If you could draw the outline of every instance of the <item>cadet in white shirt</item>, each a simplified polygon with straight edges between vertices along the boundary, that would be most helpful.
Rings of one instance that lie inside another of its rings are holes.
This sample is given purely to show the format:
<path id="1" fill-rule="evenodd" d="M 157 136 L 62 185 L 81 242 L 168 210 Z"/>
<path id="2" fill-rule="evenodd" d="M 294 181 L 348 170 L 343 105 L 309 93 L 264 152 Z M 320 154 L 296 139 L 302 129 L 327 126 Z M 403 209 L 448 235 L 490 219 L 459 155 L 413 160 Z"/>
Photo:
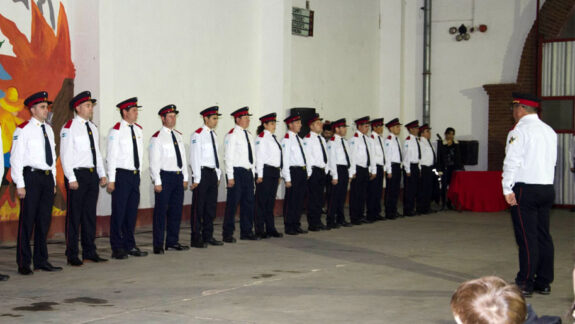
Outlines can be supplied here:
<path id="1" fill-rule="evenodd" d="M 423 124 L 419 129 L 421 157 L 420 163 L 421 167 L 421 174 L 419 182 L 417 200 L 417 212 L 421 214 L 428 214 L 433 212 L 430 206 L 433 192 L 434 180 L 435 175 L 434 170 L 436 167 L 436 151 L 431 142 L 431 129 L 428 124 Z"/>
<path id="2" fill-rule="evenodd" d="M 370 136 L 367 141 L 371 141 L 371 146 L 373 149 L 373 161 L 376 167 L 376 171 L 375 178 L 368 182 L 367 195 L 367 220 L 372 221 L 386 220 L 381 214 L 382 209 L 381 202 L 382 198 L 384 177 L 385 177 L 384 171 L 385 159 L 383 141 L 383 118 L 379 118 L 371 121 L 371 127 L 372 131 Z"/>
<path id="3" fill-rule="evenodd" d="M 328 154 L 328 167 L 332 180 L 331 179 L 332 188 L 328 203 L 328 211 L 326 219 L 326 228 L 335 229 L 341 226 L 348 227 L 352 226 L 351 223 L 347 222 L 344 215 L 344 208 L 349 181 L 355 176 L 355 170 L 352 166 L 352 156 L 350 156 L 350 149 L 345 138 L 348 126 L 345 119 L 340 119 L 332 122 L 332 127 L 334 135 L 327 144 Z"/>
<path id="4" fill-rule="evenodd" d="M 419 128 L 418 120 L 415 120 L 405 125 L 410 134 L 407 137 L 404 143 L 403 159 L 404 175 L 404 193 L 403 216 L 415 216 L 416 199 L 418 190 L 418 184 L 420 180 L 420 169 L 419 162 L 421 158 L 421 150 L 418 136 Z"/>
<path id="5" fill-rule="evenodd" d="M 304 145 L 298 134 L 301 128 L 301 116 L 297 114 L 293 113 L 284 120 L 289 129 L 286 133 L 282 142 L 283 154 L 283 165 L 282 174 L 285 182 L 286 190 L 283 209 L 284 216 L 285 234 L 290 235 L 304 234 L 308 232 L 302 229 L 300 221 L 306 189 L 307 180 L 311 174 L 311 169 L 305 153 Z"/>
<path id="6" fill-rule="evenodd" d="M 224 243 L 213 238 L 213 222 L 216 216 L 216 212 L 218 191 L 218 186 L 221 176 L 220 162 L 218 154 L 217 136 L 214 131 L 218 123 L 219 115 L 219 106 L 212 106 L 200 112 L 203 119 L 204 125 L 196 130 L 191 136 L 190 153 L 190 163 L 193 181 L 191 187 L 193 191 L 191 210 L 191 246 L 197 248 L 206 248 L 208 244 L 215 246 L 220 246 Z"/>
<path id="7" fill-rule="evenodd" d="M 325 140 L 321 135 L 323 128 L 323 123 L 318 114 L 314 113 L 308 121 L 310 131 L 303 140 L 304 147 L 306 151 L 306 157 L 309 161 L 311 167 L 312 173 L 308 181 L 308 210 L 307 214 L 308 226 L 308 230 L 313 231 L 318 231 L 327 229 L 321 220 L 323 200 L 323 192 L 327 170 L 328 160 Z"/>
<path id="8" fill-rule="evenodd" d="M 67 206 L 65 231 L 66 237 L 66 254 L 69 266 L 81 266 L 84 262 L 78 258 L 79 229 L 81 229 L 82 259 L 97 262 L 103 262 L 108 261 L 98 255 L 95 243 L 96 221 L 96 210 L 99 193 L 99 185 L 104 187 L 107 183 L 104 165 L 99 146 L 99 133 L 96 125 L 91 122 L 96 99 L 92 99 L 90 91 L 84 91 L 74 97 L 70 102 L 70 108 L 74 110 L 76 114 L 75 118 L 68 121 L 60 131 L 60 156 L 65 178 L 65 183 L 67 191 Z"/>
<path id="9" fill-rule="evenodd" d="M 539 99 L 528 94 L 513 93 L 512 111 L 516 124 L 507 136 L 506 153 L 503 165 L 503 173 L 502 186 L 506 201 L 511 205 L 511 212 L 516 241 L 519 248 L 519 271 L 516 276 L 515 282 L 526 296 L 531 295 L 533 291 L 546 295 L 551 291 L 550 285 L 554 278 L 554 250 L 553 243 L 549 230 L 549 212 L 554 202 L 555 194 L 553 185 L 557 154 L 557 136 L 553 129 L 539 119 L 537 112 L 540 106 Z"/>
<path id="10" fill-rule="evenodd" d="M 355 120 L 357 129 L 354 135 L 349 141 L 352 157 L 352 169 L 355 169 L 355 176 L 352 180 L 350 186 L 350 198 L 349 202 L 350 218 L 351 223 L 355 225 L 360 225 L 363 223 L 372 223 L 373 221 L 366 219 L 364 214 L 367 197 L 367 189 L 369 181 L 374 179 L 376 174 L 376 167 L 372 157 L 373 148 L 371 146 L 371 141 L 368 142 L 368 138 L 367 134 L 369 130 L 369 116 L 366 116 Z"/>
<path id="11" fill-rule="evenodd" d="M 224 140 L 227 183 L 227 194 L 226 207 L 223 225 L 223 241 L 227 243 L 233 243 L 237 241 L 233 236 L 235 228 L 235 215 L 238 204 L 240 204 L 240 239 L 245 240 L 259 240 L 260 238 L 253 233 L 254 202 L 255 198 L 254 189 L 255 157 L 253 140 L 252 136 L 247 129 L 249 127 L 250 119 L 249 108 L 246 106 L 235 111 L 231 114 L 234 118 L 236 125 L 229 131 Z"/>
<path id="12" fill-rule="evenodd" d="M 0 274 L 0 281 L 5 281 L 9 279 L 10 278 L 9 275 Z M 4 163 L 0 163 L 0 171 L 3 179 L 5 170 L 4 166 Z M 2 132 L 0 128 L 0 147 L 2 147 Z"/>
<path id="13" fill-rule="evenodd" d="M 110 240 L 112 251 L 112 258 L 119 259 L 126 259 L 130 255 L 139 257 L 148 255 L 146 251 L 142 251 L 136 246 L 134 234 L 140 197 L 140 183 L 141 163 L 143 156 L 143 144 L 142 127 L 135 123 L 138 116 L 138 107 L 137 98 L 133 97 L 117 104 L 122 118 L 109 132 L 107 150 L 107 163 L 109 180 L 107 191 L 112 194 L 112 212 L 110 222 Z"/>
<path id="14" fill-rule="evenodd" d="M 385 169 L 387 177 L 385 195 L 385 214 L 386 219 L 394 220 L 399 216 L 397 212 L 397 202 L 399 195 L 401 179 L 402 165 L 402 153 L 401 146 L 397 137 L 401 130 L 401 124 L 397 118 L 395 118 L 388 122 L 386 125 L 390 133 L 384 142 L 384 150 L 386 158 Z"/>
<path id="15" fill-rule="evenodd" d="M 152 136 L 149 147 L 149 160 L 150 174 L 154 185 L 155 201 L 153 219 L 153 254 L 164 254 L 164 249 L 182 251 L 190 248 L 179 243 L 179 235 L 182 213 L 184 193 L 188 185 L 188 173 L 185 149 L 180 131 L 175 130 L 177 116 L 179 112 L 174 104 L 170 104 L 160 109 L 158 113 L 161 118 L 163 127 Z M 166 232 L 166 239 L 164 243 L 164 232 Z"/>
<path id="16" fill-rule="evenodd" d="M 20 124 L 14 133 L 10 160 L 11 168 L 11 177 L 16 185 L 18 197 L 20 198 L 20 210 L 18 230 L 17 253 L 18 272 L 23 275 L 30 275 L 34 273 L 30 268 L 32 256 L 30 241 L 32 233 L 34 231 L 34 249 L 33 262 L 36 270 L 53 271 L 61 271 L 62 267 L 54 267 L 48 261 L 48 254 L 46 240 L 51 221 L 52 211 L 56 189 L 56 160 L 54 136 L 51 126 L 45 122 L 49 111 L 48 106 L 53 103 L 48 100 L 48 93 L 43 91 L 33 94 L 23 102 L 30 110 L 32 116 L 30 120 Z"/>
<path id="17" fill-rule="evenodd" d="M 278 232 L 275 226 L 274 207 L 283 164 L 283 152 L 275 134 L 277 113 L 270 113 L 259 118 L 261 124 L 258 128 L 255 146 L 256 154 L 256 194 L 255 198 L 256 202 L 256 206 L 254 218 L 255 234 L 261 238 L 278 237 L 283 237 L 283 234 Z"/>

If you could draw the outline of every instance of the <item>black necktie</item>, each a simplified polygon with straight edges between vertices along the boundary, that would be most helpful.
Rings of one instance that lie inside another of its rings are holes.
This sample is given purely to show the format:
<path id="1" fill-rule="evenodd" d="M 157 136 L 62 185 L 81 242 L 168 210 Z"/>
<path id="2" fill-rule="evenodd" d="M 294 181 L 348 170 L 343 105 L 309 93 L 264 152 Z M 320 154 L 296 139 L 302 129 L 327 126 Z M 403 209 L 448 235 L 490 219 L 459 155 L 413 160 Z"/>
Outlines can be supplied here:
<path id="1" fill-rule="evenodd" d="M 304 165 L 307 165 L 306 157 L 302 146 L 298 135 L 297 134 L 295 135 L 298 142 L 299 147 L 304 161 Z"/>
<path id="2" fill-rule="evenodd" d="M 348 169 L 350 166 L 350 161 L 348 153 L 345 145 L 344 140 L 342 137 L 341 140 L 342 146 L 344 151 L 347 164 Z"/>
<path id="3" fill-rule="evenodd" d="M 432 144 L 428 138 L 427 140 L 430 146 L 433 153 L 433 166 L 435 166 L 436 162 L 436 158 L 434 149 L 432 145 Z"/>
<path id="4" fill-rule="evenodd" d="M 385 156 L 384 149 L 382 144 L 381 137 L 379 136 L 377 136 L 382 152 L 383 156 L 383 165 L 385 165 Z"/>
<path id="5" fill-rule="evenodd" d="M 418 153 L 418 160 L 421 160 L 421 151 L 419 141 L 417 137 L 415 137 L 416 145 L 417 143 Z"/>
<path id="6" fill-rule="evenodd" d="M 327 163 L 327 157 L 326 152 L 321 139 L 320 136 L 317 136 L 318 140 L 319 140 L 322 151 L 324 164 L 325 163 Z"/>
<path id="7" fill-rule="evenodd" d="M 96 163 L 96 157 L 95 144 L 92 132 L 88 122 L 85 123 L 86 126 L 89 138 L 91 151 L 92 156 L 92 160 L 94 168 L 96 168 L 97 164 Z"/>
<path id="8" fill-rule="evenodd" d="M 213 150 L 216 167 L 217 168 L 219 169 L 219 161 L 216 147 L 215 142 L 214 134 L 213 131 L 210 131 L 211 138 Z"/>
<path id="9" fill-rule="evenodd" d="M 45 143 L 45 159 L 48 166 L 51 167 L 53 163 L 53 155 L 52 157 L 51 147 L 47 133 L 45 128 L 45 124 L 42 124 L 41 127 L 44 135 Z"/>
<path id="10" fill-rule="evenodd" d="M 283 167 L 283 152 L 281 146 L 277 140 L 276 136 L 274 135 L 276 134 L 272 134 L 274 140 L 278 146 L 278 147 L 280 151 L 280 169 L 284 168 Z"/>
<path id="11" fill-rule="evenodd" d="M 135 169 L 138 170 L 140 165 L 139 158 L 138 150 L 135 133 L 134 130 L 134 125 L 129 125 L 130 129 L 131 127 L 131 132 L 133 148 L 133 156 Z"/>
<path id="12" fill-rule="evenodd" d="M 249 159 L 250 164 L 253 164 L 253 157 L 252 150 L 248 135 L 247 130 L 244 130 L 245 135 L 248 147 L 248 151 Z"/>
<path id="13" fill-rule="evenodd" d="M 177 140 L 173 131 L 171 131 L 172 140 L 174 144 L 177 160 L 177 164 L 178 168 L 182 168 L 182 161 L 181 154 Z"/>
<path id="14" fill-rule="evenodd" d="M 367 161 L 367 166 L 365 167 L 369 167 L 370 165 L 370 156 L 367 143 L 366 141 L 366 137 L 363 135 L 362 135 L 364 143 L 366 149 Z"/>
<path id="15" fill-rule="evenodd" d="M 395 137 L 398 148 L 399 153 L 400 157 L 400 163 L 401 163 L 403 159 L 402 158 L 401 146 L 400 145 L 397 137 Z"/>

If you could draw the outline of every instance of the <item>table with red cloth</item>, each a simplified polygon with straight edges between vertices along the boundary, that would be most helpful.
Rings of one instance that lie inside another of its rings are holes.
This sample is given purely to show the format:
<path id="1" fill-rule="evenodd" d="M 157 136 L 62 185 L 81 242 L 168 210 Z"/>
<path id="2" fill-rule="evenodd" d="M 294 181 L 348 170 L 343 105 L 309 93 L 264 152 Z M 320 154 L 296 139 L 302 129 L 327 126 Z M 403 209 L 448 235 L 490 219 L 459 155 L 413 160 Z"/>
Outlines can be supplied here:
<path id="1" fill-rule="evenodd" d="M 509 207 L 505 200 L 502 189 L 502 171 L 456 171 L 453 173 L 447 196 L 457 210 L 463 210 L 479 212 L 492 212 L 503 211 Z"/>

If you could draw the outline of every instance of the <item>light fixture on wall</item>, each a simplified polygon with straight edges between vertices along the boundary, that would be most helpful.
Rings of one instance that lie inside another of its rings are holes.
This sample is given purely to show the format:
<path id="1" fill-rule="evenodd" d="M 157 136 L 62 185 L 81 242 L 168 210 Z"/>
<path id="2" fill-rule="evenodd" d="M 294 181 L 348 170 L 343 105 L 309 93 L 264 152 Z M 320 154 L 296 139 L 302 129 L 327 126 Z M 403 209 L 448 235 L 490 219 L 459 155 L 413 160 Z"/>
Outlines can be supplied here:
<path id="1" fill-rule="evenodd" d="M 458 27 L 452 26 L 448 30 L 451 35 L 455 35 L 455 39 L 456 41 L 469 40 L 471 37 L 471 33 L 473 33 L 477 30 L 478 30 L 483 33 L 487 31 L 487 25 L 483 24 L 482 24 L 478 26 L 469 26 L 469 27 L 464 24 L 462 24 Z"/>

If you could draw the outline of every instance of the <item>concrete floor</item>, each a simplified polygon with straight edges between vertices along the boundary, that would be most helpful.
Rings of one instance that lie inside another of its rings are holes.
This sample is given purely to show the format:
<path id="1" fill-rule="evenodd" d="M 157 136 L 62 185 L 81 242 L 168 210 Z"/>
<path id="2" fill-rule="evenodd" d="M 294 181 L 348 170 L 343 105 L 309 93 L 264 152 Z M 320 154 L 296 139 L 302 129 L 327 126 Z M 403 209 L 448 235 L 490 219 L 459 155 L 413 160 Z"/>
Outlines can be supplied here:
<path id="1" fill-rule="evenodd" d="M 509 214 L 501 212 L 489 214 L 447 211 L 440 213 L 304 235 L 252 242 L 241 241 L 223 246 L 157 255 L 99 264 L 90 263 L 76 269 L 65 265 L 64 247 L 61 239 L 49 245 L 51 263 L 65 267 L 61 273 L 36 272 L 33 276 L 26 277 L 16 274 L 15 249 L 5 245 L 0 253 L 0 272 L 12 276 L 9 281 L 0 283 L 0 322 L 109 323 L 423 323 L 454 323 L 449 308 L 450 296 L 461 281 L 485 275 L 497 275 L 512 281 L 517 270 L 517 254 Z M 539 315 L 565 315 L 573 300 L 571 274 L 573 263 L 575 214 L 562 210 L 552 210 L 552 233 L 556 247 L 555 272 L 556 277 L 551 296 L 536 295 L 528 300 Z M 151 233 L 149 227 L 137 235 L 137 244 L 151 252 Z M 102 256 L 110 257 L 107 237 L 96 240 Z M 186 225 L 181 234 L 181 243 L 189 243 L 189 229 Z M 216 225 L 218 239 L 222 225 Z"/>

